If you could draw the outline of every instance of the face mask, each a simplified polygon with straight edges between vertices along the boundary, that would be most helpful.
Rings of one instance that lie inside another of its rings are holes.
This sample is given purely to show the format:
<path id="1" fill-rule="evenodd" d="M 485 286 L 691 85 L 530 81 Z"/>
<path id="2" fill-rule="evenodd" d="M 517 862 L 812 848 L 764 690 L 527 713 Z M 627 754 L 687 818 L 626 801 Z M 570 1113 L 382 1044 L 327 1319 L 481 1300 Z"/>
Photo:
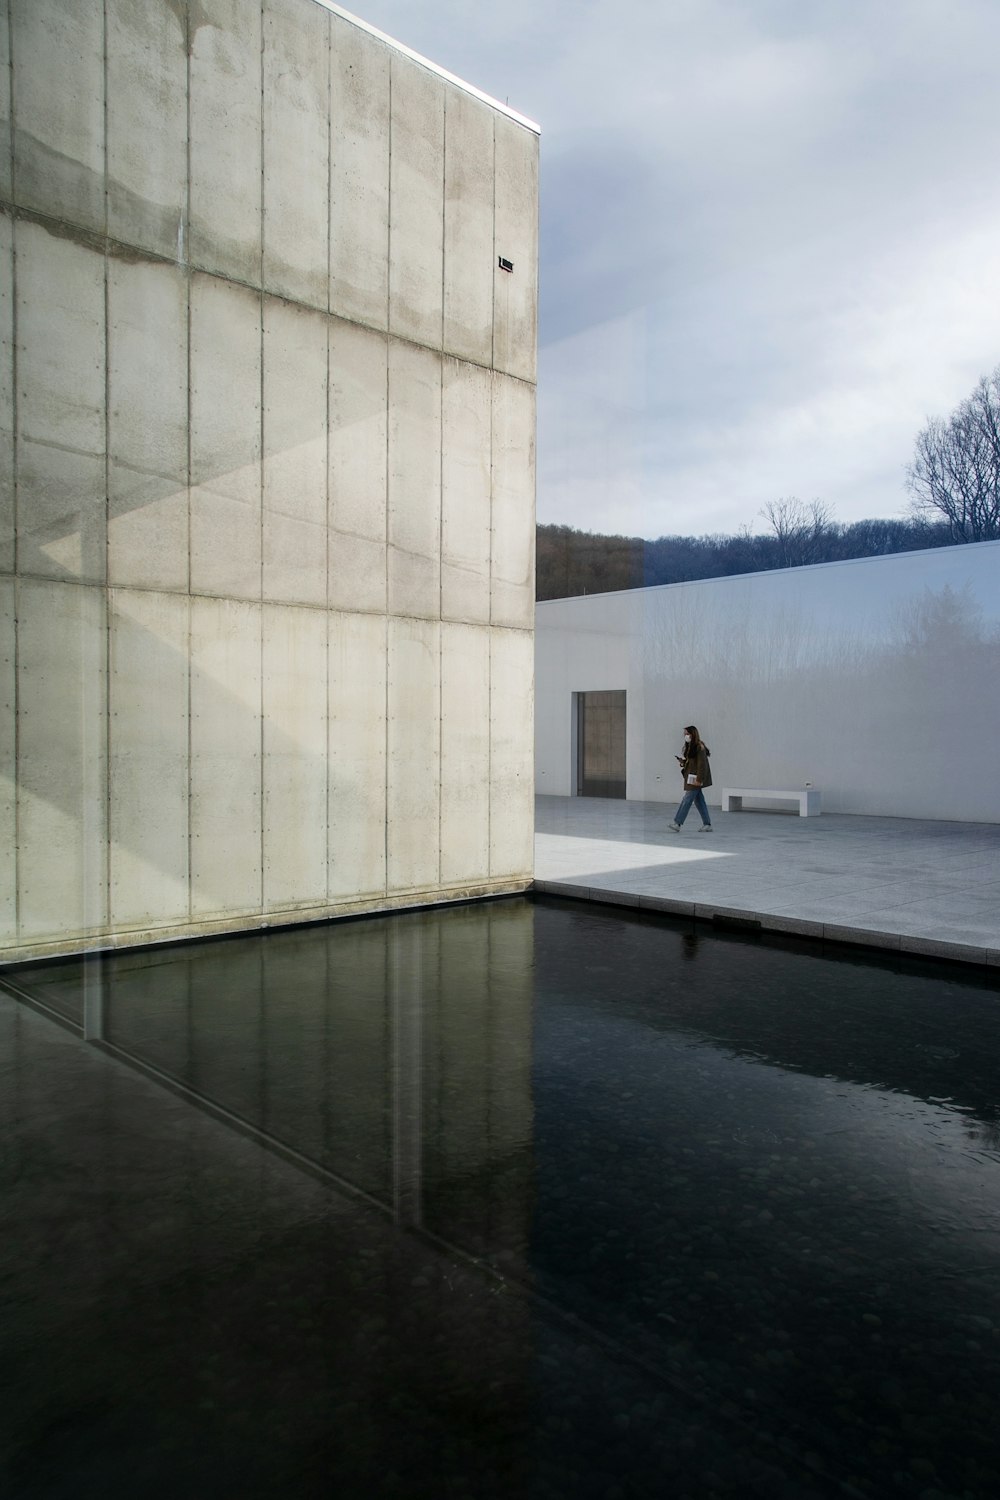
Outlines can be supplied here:
<path id="1" fill-rule="evenodd" d="M 691 742 L 691 735 L 685 735 L 684 739 L 685 745 Z"/>

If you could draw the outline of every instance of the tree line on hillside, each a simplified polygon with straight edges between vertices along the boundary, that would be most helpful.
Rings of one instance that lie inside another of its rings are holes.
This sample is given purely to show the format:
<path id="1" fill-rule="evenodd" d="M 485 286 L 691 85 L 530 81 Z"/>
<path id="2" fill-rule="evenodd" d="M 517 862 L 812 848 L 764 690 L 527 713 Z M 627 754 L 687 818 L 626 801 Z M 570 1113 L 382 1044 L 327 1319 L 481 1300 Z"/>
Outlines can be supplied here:
<path id="1" fill-rule="evenodd" d="M 906 474 L 912 503 L 909 517 L 839 523 L 819 500 L 806 505 L 793 496 L 770 503 L 761 511 L 767 530 L 754 534 L 748 526 L 735 535 L 664 536 L 654 539 L 589 533 L 564 525 L 540 525 L 537 529 L 536 595 L 539 600 L 665 584 L 894 553 L 1000 538 L 1000 365 L 958 406 L 948 419 L 932 418 L 917 437 L 914 460 Z"/>
<path id="2" fill-rule="evenodd" d="M 586 533 L 567 526 L 541 525 L 537 527 L 536 596 L 540 600 L 689 581 L 942 546 L 953 540 L 946 523 L 930 523 L 918 519 L 872 520 L 843 524 L 827 520 L 820 526 L 793 528 L 782 535 L 741 532 L 735 535 L 664 536 L 654 539 Z M 806 511 L 795 500 L 778 501 L 774 509 Z"/>

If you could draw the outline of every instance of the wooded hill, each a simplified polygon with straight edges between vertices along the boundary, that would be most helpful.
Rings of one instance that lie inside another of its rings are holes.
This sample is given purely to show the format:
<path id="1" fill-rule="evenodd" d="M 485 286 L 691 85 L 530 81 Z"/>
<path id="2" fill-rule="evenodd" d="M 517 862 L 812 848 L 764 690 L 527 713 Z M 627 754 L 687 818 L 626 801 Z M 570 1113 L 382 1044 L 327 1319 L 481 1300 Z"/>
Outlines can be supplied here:
<path id="1" fill-rule="evenodd" d="M 628 589 L 944 546 L 958 540 L 947 524 L 918 519 L 865 520 L 847 524 L 830 521 L 820 507 L 797 508 L 791 522 L 778 503 L 770 534 L 705 535 L 700 537 L 662 536 L 656 539 L 587 533 L 562 524 L 537 526 L 536 598 L 541 600 Z"/>
<path id="2" fill-rule="evenodd" d="M 982 541 L 1000 538 L 1000 368 L 998 364 L 946 418 L 931 418 L 918 436 L 906 483 L 912 497 L 911 516 L 903 519 L 874 519 L 845 524 L 834 521 L 828 507 L 817 500 L 807 505 L 794 496 L 769 502 L 760 512 L 767 529 L 756 535 L 747 527 L 735 535 L 663 536 L 655 539 L 586 533 L 566 525 L 538 526 L 536 597 L 540 600 L 635 588 Z"/>

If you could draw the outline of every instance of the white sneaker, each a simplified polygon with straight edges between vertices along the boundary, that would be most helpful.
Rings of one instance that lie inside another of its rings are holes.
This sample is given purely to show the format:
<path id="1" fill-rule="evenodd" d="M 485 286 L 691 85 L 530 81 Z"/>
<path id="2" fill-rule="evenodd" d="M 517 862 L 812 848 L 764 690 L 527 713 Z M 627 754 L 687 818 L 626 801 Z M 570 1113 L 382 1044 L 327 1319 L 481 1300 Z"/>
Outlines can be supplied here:
<path id="1" fill-rule="evenodd" d="M 670 830 L 678 833 L 681 831 L 681 827 L 676 821 L 672 821 L 669 825 Z"/>
<path id="2" fill-rule="evenodd" d="M 699 831 L 703 833 L 713 832 L 713 826 L 709 823 L 702 825 Z"/>

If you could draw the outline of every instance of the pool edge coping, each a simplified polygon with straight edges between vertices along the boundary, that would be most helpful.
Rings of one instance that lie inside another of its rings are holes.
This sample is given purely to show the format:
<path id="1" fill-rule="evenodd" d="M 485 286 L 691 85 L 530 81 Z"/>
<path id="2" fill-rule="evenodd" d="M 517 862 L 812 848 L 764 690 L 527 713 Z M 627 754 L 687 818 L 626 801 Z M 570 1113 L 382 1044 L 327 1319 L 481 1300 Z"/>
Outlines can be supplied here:
<path id="1" fill-rule="evenodd" d="M 532 892 L 652 913 L 658 912 L 708 922 L 719 921 L 735 930 L 754 930 L 788 936 L 805 938 L 847 946 L 858 946 L 916 957 L 939 958 L 992 970 L 1000 968 L 1000 948 L 870 929 L 842 923 L 828 923 L 717 903 L 695 902 L 576 883 L 570 881 L 536 880 L 531 886 Z"/>

